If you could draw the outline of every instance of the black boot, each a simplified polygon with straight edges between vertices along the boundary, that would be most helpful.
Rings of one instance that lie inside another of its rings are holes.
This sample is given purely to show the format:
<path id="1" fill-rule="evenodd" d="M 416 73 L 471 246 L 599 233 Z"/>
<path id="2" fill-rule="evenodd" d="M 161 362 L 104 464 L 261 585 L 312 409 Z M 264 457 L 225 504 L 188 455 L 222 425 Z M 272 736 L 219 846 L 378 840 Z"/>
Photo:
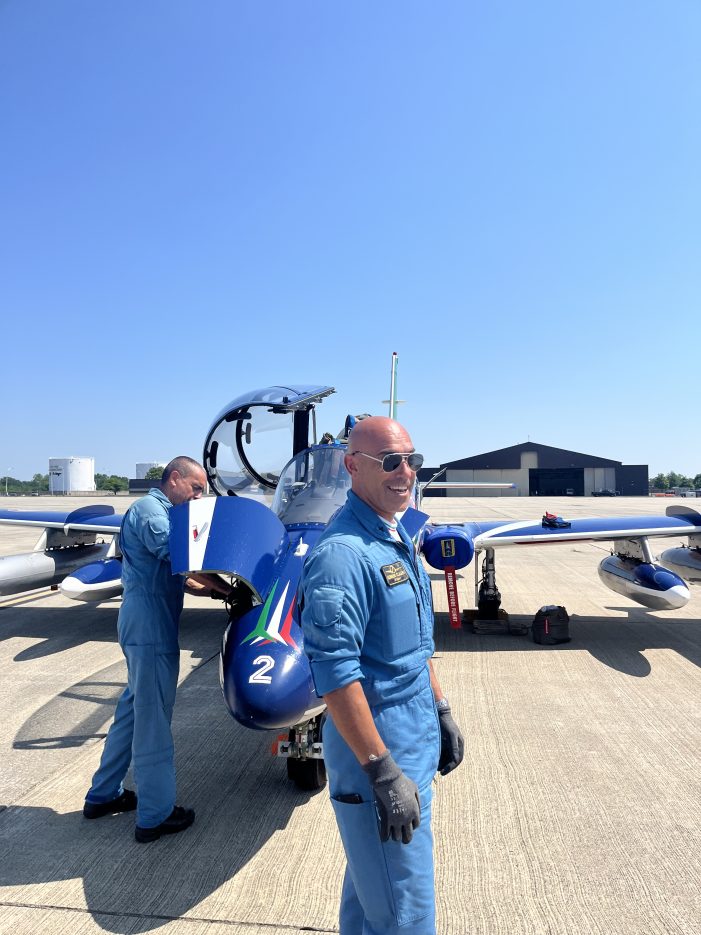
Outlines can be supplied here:
<path id="1" fill-rule="evenodd" d="M 137 825 L 135 829 L 135 838 L 137 842 L 144 843 L 155 841 L 163 835 L 178 833 L 188 828 L 194 821 L 195 817 L 195 813 L 193 809 L 186 808 L 179 806 L 175 806 L 170 816 L 157 826 L 150 828 L 144 828 Z"/>
<path id="2" fill-rule="evenodd" d="M 88 819 L 93 819 L 122 812 L 133 811 L 137 805 L 137 795 L 131 790 L 125 788 L 119 797 L 104 803 L 94 803 L 87 801 L 84 803 L 83 812 L 84 817 Z"/>

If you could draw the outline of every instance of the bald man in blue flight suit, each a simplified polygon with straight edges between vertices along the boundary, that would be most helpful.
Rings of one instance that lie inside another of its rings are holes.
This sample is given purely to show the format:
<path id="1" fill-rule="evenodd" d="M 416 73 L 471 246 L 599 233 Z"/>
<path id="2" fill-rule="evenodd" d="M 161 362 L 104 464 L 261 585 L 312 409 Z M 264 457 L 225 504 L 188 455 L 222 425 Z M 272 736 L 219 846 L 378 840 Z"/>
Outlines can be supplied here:
<path id="1" fill-rule="evenodd" d="M 434 648 L 431 586 L 412 542 L 395 517 L 409 506 L 421 457 L 416 454 L 407 431 L 398 422 L 382 417 L 369 417 L 357 423 L 350 434 L 345 462 L 353 483 L 345 506 L 325 531 L 307 559 L 300 584 L 305 651 L 309 656 L 317 692 L 324 697 L 328 713 L 322 736 L 332 802 L 347 859 L 340 911 L 340 935 L 434 935 L 436 927 L 431 820 L 431 784 L 437 769 L 445 775 L 462 762 L 464 743 L 430 663 Z"/>
<path id="2" fill-rule="evenodd" d="M 97 771 L 87 794 L 83 814 L 90 819 L 137 809 L 135 839 L 143 844 L 186 829 L 194 822 L 194 810 L 175 805 L 175 770 L 171 722 L 179 670 L 178 630 L 184 590 L 202 596 L 226 593 L 226 587 L 218 578 L 200 573 L 186 579 L 171 572 L 169 539 L 171 506 L 200 498 L 206 488 L 206 475 L 200 463 L 181 455 L 166 465 L 159 488 L 153 488 L 129 508 L 121 525 L 123 599 L 118 618 L 118 639 L 127 661 L 128 683 L 118 703 Z M 131 762 L 138 794 L 123 787 L 123 781 Z"/>

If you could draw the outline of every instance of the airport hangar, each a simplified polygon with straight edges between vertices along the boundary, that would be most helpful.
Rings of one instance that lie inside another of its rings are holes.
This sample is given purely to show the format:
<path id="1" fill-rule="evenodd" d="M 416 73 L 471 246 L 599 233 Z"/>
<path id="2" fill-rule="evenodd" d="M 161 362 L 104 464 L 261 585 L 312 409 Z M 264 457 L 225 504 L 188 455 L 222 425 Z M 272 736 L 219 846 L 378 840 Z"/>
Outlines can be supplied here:
<path id="1" fill-rule="evenodd" d="M 435 468 L 425 467 L 420 470 L 418 480 L 425 483 L 439 470 L 445 469 L 436 481 L 461 482 L 468 481 L 514 483 L 517 488 L 452 490 L 427 488 L 425 496 L 567 496 L 589 496 L 604 492 L 630 496 L 647 496 L 649 492 L 649 465 L 625 465 L 618 461 L 553 447 L 531 441 L 442 464 Z"/>

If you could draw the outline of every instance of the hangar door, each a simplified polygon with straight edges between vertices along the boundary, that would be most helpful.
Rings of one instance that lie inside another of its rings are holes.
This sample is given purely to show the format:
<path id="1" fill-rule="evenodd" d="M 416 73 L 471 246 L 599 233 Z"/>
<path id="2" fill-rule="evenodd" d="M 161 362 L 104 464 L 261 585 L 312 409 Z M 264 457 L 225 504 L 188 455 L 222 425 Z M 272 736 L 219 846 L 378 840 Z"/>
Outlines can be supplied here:
<path id="1" fill-rule="evenodd" d="M 529 473 L 529 496 L 562 496 L 569 495 L 584 496 L 584 468 L 530 468 Z"/>

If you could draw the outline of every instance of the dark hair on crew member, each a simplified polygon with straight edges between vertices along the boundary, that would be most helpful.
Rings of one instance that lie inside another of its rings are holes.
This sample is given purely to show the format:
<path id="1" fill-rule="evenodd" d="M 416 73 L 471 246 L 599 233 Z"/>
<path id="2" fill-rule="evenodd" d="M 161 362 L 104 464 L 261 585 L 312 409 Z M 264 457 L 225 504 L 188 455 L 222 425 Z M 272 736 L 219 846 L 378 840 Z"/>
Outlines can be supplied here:
<path id="1" fill-rule="evenodd" d="M 161 485 L 165 484 L 170 477 L 173 471 L 177 471 L 181 476 L 186 477 L 190 475 L 195 470 L 202 469 L 202 465 L 195 460 L 187 456 L 177 456 L 168 463 L 164 469 L 161 479 Z"/>

